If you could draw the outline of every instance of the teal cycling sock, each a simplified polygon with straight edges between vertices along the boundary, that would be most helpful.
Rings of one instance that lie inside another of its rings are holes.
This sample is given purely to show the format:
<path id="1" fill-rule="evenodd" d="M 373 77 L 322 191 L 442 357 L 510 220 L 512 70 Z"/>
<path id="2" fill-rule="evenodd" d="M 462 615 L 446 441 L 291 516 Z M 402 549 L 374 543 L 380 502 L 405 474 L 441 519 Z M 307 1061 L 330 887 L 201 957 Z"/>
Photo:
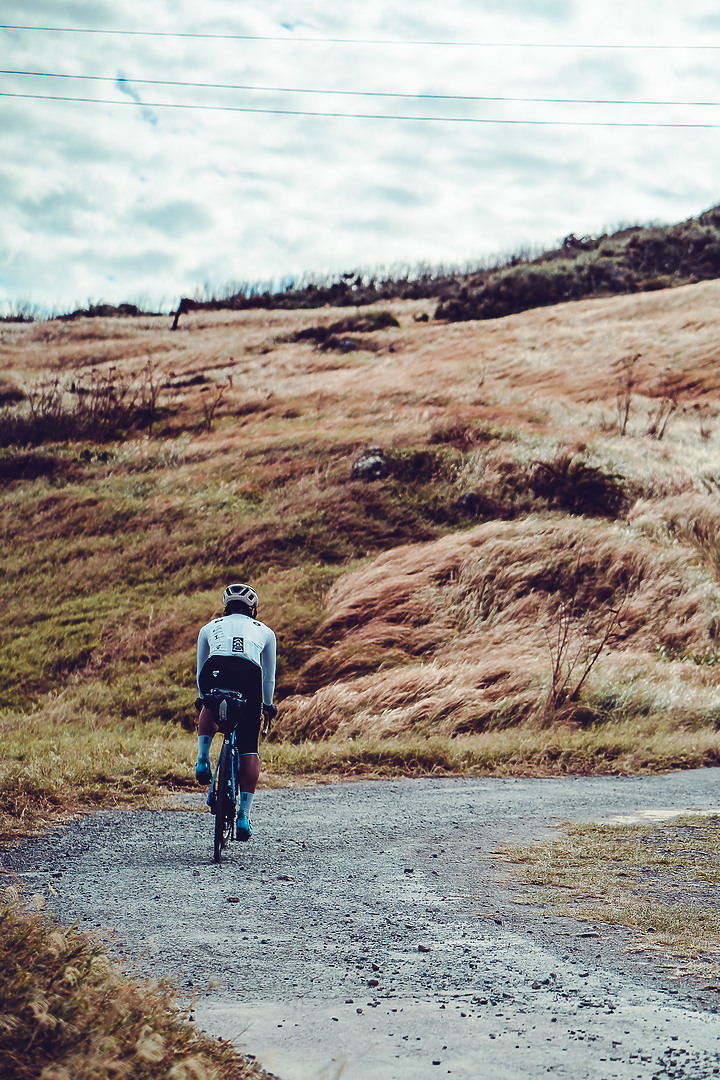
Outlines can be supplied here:
<path id="1" fill-rule="evenodd" d="M 198 738 L 198 759 L 209 761 L 210 755 L 210 748 L 213 736 L 208 736 L 200 735 Z"/>
<path id="2" fill-rule="evenodd" d="M 239 796 L 239 802 L 238 807 L 240 815 L 243 815 L 249 817 L 253 799 L 253 793 L 245 792 L 241 792 Z"/>

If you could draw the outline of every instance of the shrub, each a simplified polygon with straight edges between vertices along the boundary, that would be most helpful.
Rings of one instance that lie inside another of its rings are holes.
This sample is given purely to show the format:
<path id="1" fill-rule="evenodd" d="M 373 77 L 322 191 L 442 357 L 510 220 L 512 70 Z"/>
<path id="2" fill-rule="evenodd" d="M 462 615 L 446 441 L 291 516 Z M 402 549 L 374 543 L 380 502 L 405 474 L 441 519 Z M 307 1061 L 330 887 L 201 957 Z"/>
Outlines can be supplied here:
<path id="1" fill-rule="evenodd" d="M 381 310 L 348 316 L 331 324 L 307 327 L 290 335 L 289 340 L 294 342 L 311 341 L 318 349 L 346 352 L 362 349 L 377 348 L 362 339 L 353 338 L 351 334 L 366 334 L 389 328 L 400 327 L 397 318 L 388 311 Z"/>
<path id="2" fill-rule="evenodd" d="M 66 481 L 78 475 L 80 471 L 78 463 L 65 454 L 29 450 L 13 452 L 0 452 L 0 487 L 22 480 L 31 480 L 44 477 Z"/>
<path id="3" fill-rule="evenodd" d="M 73 320 L 81 318 L 104 318 L 133 317 L 153 315 L 158 313 L 144 311 L 132 303 L 122 303 L 116 306 L 105 304 L 90 305 L 84 309 L 77 309 L 70 313 L 58 316 L 58 320 Z"/>
<path id="4" fill-rule="evenodd" d="M 631 279 L 615 261 L 599 259 L 585 266 L 578 261 L 546 262 L 539 265 L 521 265 L 494 275 L 479 289 L 462 298 L 448 301 L 438 307 L 435 317 L 452 321 L 498 318 L 535 308 L 583 298 L 594 293 L 612 293 L 633 291 L 635 287 Z"/>
<path id="5" fill-rule="evenodd" d="M 628 500 L 622 477 L 587 462 L 577 450 L 567 448 L 560 451 L 552 461 L 536 463 L 528 482 L 533 492 L 546 498 L 551 506 L 566 510 L 571 513 L 603 517 L 616 517 Z"/>
<path id="6" fill-rule="evenodd" d="M 11 381 L 4 379 L 0 379 L 0 406 L 11 405 L 21 402 L 25 398 L 25 394 L 23 390 Z"/>
<path id="7" fill-rule="evenodd" d="M 150 359 L 139 372 L 123 373 L 113 366 L 104 370 L 93 369 L 85 381 L 57 376 L 49 381 L 36 383 L 27 390 L 24 406 L 20 408 L 9 405 L 0 408 L 0 447 L 38 445 L 50 440 L 85 439 L 100 441 L 115 439 L 134 429 L 143 428 L 150 432 L 161 411 L 159 395 L 168 389 L 158 365 Z"/>

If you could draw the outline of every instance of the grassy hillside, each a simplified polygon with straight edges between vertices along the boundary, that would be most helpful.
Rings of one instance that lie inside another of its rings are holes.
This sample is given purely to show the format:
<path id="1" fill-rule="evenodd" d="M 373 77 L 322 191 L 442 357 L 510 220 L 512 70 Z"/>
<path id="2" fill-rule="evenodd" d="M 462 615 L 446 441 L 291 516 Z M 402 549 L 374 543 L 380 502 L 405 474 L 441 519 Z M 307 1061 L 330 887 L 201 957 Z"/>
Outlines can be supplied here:
<path id="1" fill-rule="evenodd" d="M 365 309 L 202 311 L 186 314 L 173 334 L 167 318 L 89 318 L 0 327 L 0 483 L 2 487 L 2 808 L 6 830 L 27 829 L 66 807 L 135 799 L 192 782 L 194 646 L 198 627 L 218 611 L 221 588 L 230 579 L 252 579 L 261 594 L 261 615 L 279 632 L 281 720 L 264 756 L 272 777 L 361 772 L 618 770 L 720 761 L 718 491 L 720 283 L 708 282 L 671 290 L 584 301 L 483 322 L 437 323 L 432 300 L 396 301 Z"/>

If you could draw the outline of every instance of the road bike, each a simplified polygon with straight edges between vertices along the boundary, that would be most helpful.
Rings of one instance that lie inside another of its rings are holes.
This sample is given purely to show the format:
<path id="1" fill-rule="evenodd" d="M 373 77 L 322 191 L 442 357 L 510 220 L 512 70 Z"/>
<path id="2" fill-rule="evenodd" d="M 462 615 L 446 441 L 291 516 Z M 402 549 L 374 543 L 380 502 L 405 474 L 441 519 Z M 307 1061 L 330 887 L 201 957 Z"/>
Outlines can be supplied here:
<path id="1" fill-rule="evenodd" d="M 207 801 L 214 818 L 213 860 L 217 863 L 221 862 L 223 851 L 229 841 L 235 838 L 236 816 L 240 754 L 237 743 L 237 723 L 248 704 L 247 700 L 242 694 L 227 690 L 213 690 L 205 697 L 205 704 L 211 708 L 216 723 L 224 738 Z"/>

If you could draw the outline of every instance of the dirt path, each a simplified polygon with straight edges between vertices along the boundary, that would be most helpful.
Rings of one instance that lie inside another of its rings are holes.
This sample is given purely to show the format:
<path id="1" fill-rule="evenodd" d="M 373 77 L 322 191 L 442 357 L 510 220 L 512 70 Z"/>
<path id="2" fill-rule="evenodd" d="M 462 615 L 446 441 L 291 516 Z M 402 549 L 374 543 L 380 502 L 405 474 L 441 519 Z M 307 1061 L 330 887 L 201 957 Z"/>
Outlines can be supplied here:
<path id="1" fill-rule="evenodd" d="M 4 854 L 2 864 L 48 895 L 48 906 L 65 922 L 115 930 L 114 945 L 133 958 L 136 972 L 172 979 L 186 994 L 202 993 L 194 1017 L 209 1032 L 231 1038 L 284 1080 L 442 1077 L 524 1080 L 549 1074 L 569 1080 L 668 1077 L 696 1080 L 720 1075 L 720 992 L 675 981 L 654 954 L 629 953 L 624 932 L 550 917 L 516 903 L 519 895 L 491 854 L 501 845 L 546 838 L 553 823 L 667 808 L 713 808 L 720 804 L 720 769 L 658 777 L 545 780 L 430 780 L 364 783 L 259 792 L 253 817 L 256 837 L 247 845 L 234 844 L 221 868 L 211 864 L 211 818 L 197 812 L 100 812 Z M 186 809 L 198 809 L 201 799 L 190 796 Z"/>

